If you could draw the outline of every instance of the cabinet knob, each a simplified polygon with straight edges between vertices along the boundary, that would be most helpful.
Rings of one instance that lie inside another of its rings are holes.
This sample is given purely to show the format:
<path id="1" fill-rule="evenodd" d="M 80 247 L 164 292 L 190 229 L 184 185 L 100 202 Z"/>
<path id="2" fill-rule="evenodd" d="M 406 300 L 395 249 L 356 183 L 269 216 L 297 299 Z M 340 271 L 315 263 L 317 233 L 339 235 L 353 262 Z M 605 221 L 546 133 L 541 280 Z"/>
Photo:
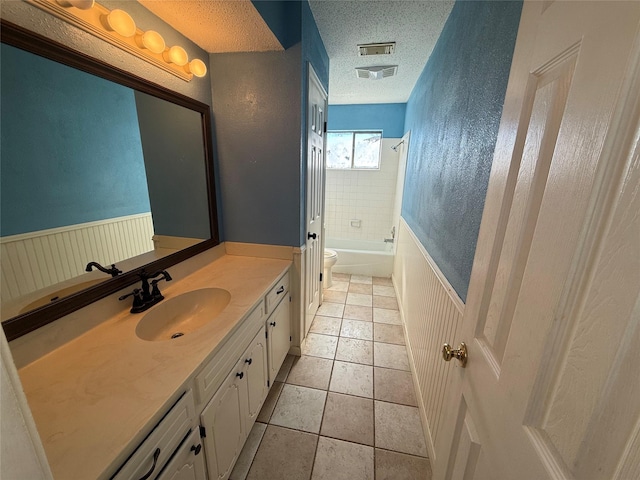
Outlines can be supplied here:
<path id="1" fill-rule="evenodd" d="M 190 451 L 194 451 L 194 455 L 197 456 L 200 452 L 202 448 L 201 444 L 196 445 L 192 445 Z"/>
<path id="2" fill-rule="evenodd" d="M 249 365 L 253 364 L 252 363 L 252 358 L 248 358 L 250 359 L 245 359 L 245 363 L 247 363 Z"/>
<path id="3" fill-rule="evenodd" d="M 275 322 L 270 322 L 270 325 L 274 327 L 276 326 L 276 322 L 274 321 Z"/>
<path id="4" fill-rule="evenodd" d="M 308 239 L 314 239 L 314 241 L 317 237 L 317 234 L 315 233 L 308 233 Z"/>
<path id="5" fill-rule="evenodd" d="M 244 376 L 244 373 L 242 372 L 238 372 L 240 373 L 236 373 L 236 377 L 239 377 L 241 380 Z"/>

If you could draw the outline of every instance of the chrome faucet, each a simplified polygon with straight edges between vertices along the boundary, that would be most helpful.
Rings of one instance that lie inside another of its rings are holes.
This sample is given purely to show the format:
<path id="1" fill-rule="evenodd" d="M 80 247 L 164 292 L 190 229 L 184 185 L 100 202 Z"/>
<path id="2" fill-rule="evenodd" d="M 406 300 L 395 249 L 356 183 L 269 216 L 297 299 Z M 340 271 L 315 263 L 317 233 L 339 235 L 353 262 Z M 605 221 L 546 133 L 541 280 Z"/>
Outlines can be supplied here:
<path id="1" fill-rule="evenodd" d="M 102 266 L 98 262 L 92 261 L 87 264 L 85 271 L 90 272 L 92 271 L 94 267 L 104 273 L 109 274 L 114 278 L 123 272 L 117 268 L 115 264 L 111 264 L 111 268 L 108 269 Z"/>
<path id="2" fill-rule="evenodd" d="M 394 243 L 395 235 L 395 226 L 393 226 L 391 230 L 391 238 L 385 238 L 384 241 L 386 243 Z"/>

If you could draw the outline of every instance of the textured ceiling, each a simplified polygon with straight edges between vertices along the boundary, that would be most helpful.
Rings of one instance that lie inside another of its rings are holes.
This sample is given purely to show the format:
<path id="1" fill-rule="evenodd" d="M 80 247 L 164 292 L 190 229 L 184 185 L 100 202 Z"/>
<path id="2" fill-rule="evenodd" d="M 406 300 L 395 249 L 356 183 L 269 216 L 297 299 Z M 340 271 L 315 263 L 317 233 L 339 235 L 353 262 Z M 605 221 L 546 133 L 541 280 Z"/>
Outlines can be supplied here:
<path id="1" fill-rule="evenodd" d="M 309 0 L 311 9 L 330 59 L 329 104 L 402 103 L 406 102 L 434 47 L 453 5 L 453 0 L 412 1 L 408 0 L 393 1 L 329 0 Z M 358 79 L 354 68 L 375 65 L 398 65 L 397 76 L 376 80 Z M 396 41 L 396 50 L 395 54 L 358 57 L 357 44 L 386 42 Z"/>
<path id="2" fill-rule="evenodd" d="M 424 1 L 402 0 L 309 0 L 310 6 L 330 59 L 329 104 L 402 103 L 406 102 L 439 36 L 453 5 L 454 0 L 432 0 Z M 209 53 L 228 52 L 271 51 L 282 50 L 282 46 L 249 0 L 137 0 L 145 7 Z M 379 80 L 359 79 L 354 68 L 378 65 L 398 65 L 397 75 Z M 396 41 L 395 54 L 361 57 L 357 53 L 357 44 L 386 42 Z"/>
<path id="3" fill-rule="evenodd" d="M 223 1 L 209 0 L 138 0 L 142 5 L 206 51 L 212 53 L 231 52 L 272 51 L 283 50 L 282 46 L 249 0 L 227 0 Z"/>

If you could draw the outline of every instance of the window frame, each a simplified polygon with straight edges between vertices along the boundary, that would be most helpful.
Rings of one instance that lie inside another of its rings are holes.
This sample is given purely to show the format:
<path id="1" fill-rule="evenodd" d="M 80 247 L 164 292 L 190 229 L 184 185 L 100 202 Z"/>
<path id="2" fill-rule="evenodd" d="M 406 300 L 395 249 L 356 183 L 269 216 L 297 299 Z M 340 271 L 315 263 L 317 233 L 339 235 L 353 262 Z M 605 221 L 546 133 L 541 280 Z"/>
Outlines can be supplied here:
<path id="1" fill-rule="evenodd" d="M 352 147 L 351 150 L 351 166 L 344 168 L 326 166 L 326 170 L 351 171 L 349 170 L 372 171 L 378 171 L 381 169 L 382 155 L 382 150 L 383 130 L 372 130 L 331 130 L 327 131 L 327 144 L 329 140 L 329 134 L 335 133 L 340 134 L 350 133 L 352 141 L 351 142 Z M 355 140 L 356 134 L 380 134 L 380 143 L 378 151 L 378 159 L 376 167 L 357 167 L 354 165 L 355 161 Z"/>

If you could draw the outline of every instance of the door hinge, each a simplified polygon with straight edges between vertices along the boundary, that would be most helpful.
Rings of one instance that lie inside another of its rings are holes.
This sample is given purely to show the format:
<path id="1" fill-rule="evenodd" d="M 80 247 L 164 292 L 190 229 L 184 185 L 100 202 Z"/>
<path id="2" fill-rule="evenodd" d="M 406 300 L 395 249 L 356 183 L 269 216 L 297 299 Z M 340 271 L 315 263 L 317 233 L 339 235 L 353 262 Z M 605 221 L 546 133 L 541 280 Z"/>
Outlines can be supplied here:
<path id="1" fill-rule="evenodd" d="M 268 338 L 268 332 L 269 331 L 265 330 L 265 338 Z"/>
<path id="2" fill-rule="evenodd" d="M 323 280 L 323 275 L 324 274 L 320 273 L 320 282 L 324 281 Z"/>
<path id="3" fill-rule="evenodd" d="M 292 336 L 290 336 L 290 343 L 292 340 Z"/>
<path id="4" fill-rule="evenodd" d="M 200 437 L 203 438 L 207 437 L 206 436 L 206 430 L 204 426 L 199 426 Z"/>
<path id="5" fill-rule="evenodd" d="M 270 382 L 271 381 L 267 380 L 267 386 L 270 387 Z"/>
<path id="6" fill-rule="evenodd" d="M 292 298 L 290 295 L 289 297 L 289 302 L 293 301 L 292 300 Z"/>
<path id="7" fill-rule="evenodd" d="M 323 130 L 325 134 L 327 131 L 327 123 L 325 120 L 323 127 Z"/>

